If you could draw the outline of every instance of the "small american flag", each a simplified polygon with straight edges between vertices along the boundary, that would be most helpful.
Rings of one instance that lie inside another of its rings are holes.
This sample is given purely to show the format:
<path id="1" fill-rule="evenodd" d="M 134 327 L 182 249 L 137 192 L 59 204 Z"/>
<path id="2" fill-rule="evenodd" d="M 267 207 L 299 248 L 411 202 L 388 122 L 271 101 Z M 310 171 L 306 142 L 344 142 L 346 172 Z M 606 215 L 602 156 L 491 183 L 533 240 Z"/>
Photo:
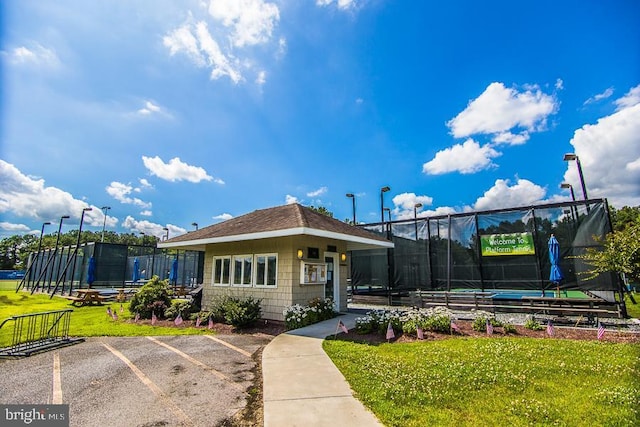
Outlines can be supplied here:
<path id="1" fill-rule="evenodd" d="M 492 335 L 493 333 L 493 326 L 489 320 L 488 318 L 486 321 L 486 331 L 488 335 Z"/>
<path id="2" fill-rule="evenodd" d="M 422 328 L 421 327 L 417 327 L 417 331 L 416 329 L 417 334 L 417 338 L 422 340 L 423 338 L 424 340 L 424 333 Z"/>
<path id="3" fill-rule="evenodd" d="M 549 336 L 552 337 L 554 336 L 555 332 L 553 324 L 551 320 L 549 320 L 547 324 L 547 326 L 546 331 Z"/>
<path id="4" fill-rule="evenodd" d="M 386 334 L 386 339 L 389 340 L 395 338 L 395 336 L 391 321 L 389 321 Z"/>
<path id="5" fill-rule="evenodd" d="M 201 318 L 198 316 L 195 323 L 195 327 L 200 327 L 201 322 Z"/>
<path id="6" fill-rule="evenodd" d="M 110 307 L 109 306 L 106 310 L 107 314 L 110 316 L 112 316 L 112 311 Z"/>
<path id="7" fill-rule="evenodd" d="M 136 313 L 134 319 L 134 323 L 137 323 L 138 322 L 140 318 L 140 314 L 138 313 Z"/>
<path id="8" fill-rule="evenodd" d="M 118 320 L 118 316 L 116 312 L 114 310 L 112 313 L 112 319 L 114 320 Z"/>
<path id="9" fill-rule="evenodd" d="M 208 329 L 213 329 L 214 323 L 211 317 L 209 317 L 208 324 Z"/>
<path id="10" fill-rule="evenodd" d="M 120 313 L 123 313 L 124 311 L 123 305 L 121 303 L 120 308 Z"/>
<path id="11" fill-rule="evenodd" d="M 342 320 L 339 320 L 338 327 L 346 334 L 348 334 L 348 330 L 344 323 L 343 324 Z"/>
<path id="12" fill-rule="evenodd" d="M 180 314 L 177 314 L 179 315 L 175 318 L 174 323 L 177 326 L 181 325 L 183 322 L 183 320 Z"/>
<path id="13" fill-rule="evenodd" d="M 456 323 L 452 320 L 451 321 L 450 327 L 452 331 L 455 331 L 459 333 L 461 332 L 460 329 Z"/>
<path id="14" fill-rule="evenodd" d="M 603 325 L 598 321 L 597 338 L 599 340 L 601 340 L 603 338 L 605 331 L 605 329 Z"/>
<path id="15" fill-rule="evenodd" d="M 157 321 L 157 317 L 154 312 L 153 314 L 152 312 L 151 325 L 155 325 Z"/>

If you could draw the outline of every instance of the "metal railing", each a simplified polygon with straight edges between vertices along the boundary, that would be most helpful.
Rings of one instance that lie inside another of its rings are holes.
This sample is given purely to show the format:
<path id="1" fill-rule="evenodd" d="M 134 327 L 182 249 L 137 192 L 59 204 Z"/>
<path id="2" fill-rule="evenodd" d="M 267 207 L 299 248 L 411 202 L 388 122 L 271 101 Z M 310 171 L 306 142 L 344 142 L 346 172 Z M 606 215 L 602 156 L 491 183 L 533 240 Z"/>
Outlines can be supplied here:
<path id="1" fill-rule="evenodd" d="M 6 341 L 5 337 L 10 337 L 10 346 L 0 349 L 0 357 L 10 357 L 29 356 L 34 353 L 72 344 L 82 341 L 85 339 L 69 337 L 70 314 L 74 311 L 71 309 L 64 310 L 35 313 L 12 316 L 0 323 L 0 337 L 2 341 Z M 13 321 L 13 331 L 2 330 L 5 324 L 9 325 Z"/>

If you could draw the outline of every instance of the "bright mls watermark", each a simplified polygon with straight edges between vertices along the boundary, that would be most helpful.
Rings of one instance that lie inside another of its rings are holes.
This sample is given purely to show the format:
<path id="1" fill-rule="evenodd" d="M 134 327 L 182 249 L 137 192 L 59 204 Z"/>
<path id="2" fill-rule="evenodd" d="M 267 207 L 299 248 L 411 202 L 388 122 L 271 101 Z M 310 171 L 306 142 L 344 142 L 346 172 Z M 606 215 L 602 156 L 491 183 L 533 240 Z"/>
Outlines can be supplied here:
<path id="1" fill-rule="evenodd" d="M 4 427 L 15 426 L 69 427 L 69 404 L 51 405 L 32 405 L 10 404 L 0 404 L 0 425 Z"/>

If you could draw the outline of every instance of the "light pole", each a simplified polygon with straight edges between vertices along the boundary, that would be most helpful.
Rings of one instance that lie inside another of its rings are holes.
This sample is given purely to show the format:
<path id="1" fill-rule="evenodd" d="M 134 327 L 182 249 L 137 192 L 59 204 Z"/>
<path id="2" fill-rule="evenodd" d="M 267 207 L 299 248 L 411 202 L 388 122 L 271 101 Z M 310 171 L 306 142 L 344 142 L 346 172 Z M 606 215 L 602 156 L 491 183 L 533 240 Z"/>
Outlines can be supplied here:
<path id="1" fill-rule="evenodd" d="M 352 199 L 352 209 L 353 221 L 353 225 L 356 225 L 356 208 L 355 195 L 352 193 L 347 193 L 346 196 L 347 197 Z"/>
<path id="2" fill-rule="evenodd" d="M 389 186 L 385 186 L 381 188 L 380 193 L 381 214 L 381 223 L 384 223 L 384 193 L 390 191 L 390 187 Z"/>
<path id="3" fill-rule="evenodd" d="M 92 211 L 92 208 L 83 208 L 81 216 L 81 219 L 79 227 L 74 257 L 71 272 L 71 276 L 69 292 L 72 290 L 75 273 L 76 260 L 78 255 L 82 228 L 83 224 L 84 216 L 87 211 Z M 63 284 L 63 292 L 64 290 L 64 282 Z M 80 278 L 79 283 L 80 285 L 81 280 Z"/>
<path id="4" fill-rule="evenodd" d="M 57 251 L 59 243 L 62 224 L 64 219 L 67 219 L 71 217 L 68 215 L 63 215 L 65 216 L 61 216 L 55 246 L 54 251 L 52 256 L 52 260 L 53 264 L 51 268 L 51 272 L 49 276 L 48 292 L 50 289 L 51 281 L 53 277 L 53 270 L 55 266 L 55 256 L 57 255 Z M 43 286 L 44 288 L 44 283 Z"/>
<path id="5" fill-rule="evenodd" d="M 575 161 L 577 166 L 580 181 L 584 200 L 587 200 L 588 198 L 586 187 L 584 180 L 583 174 L 580 161 L 578 156 L 576 154 L 572 153 L 567 153 L 566 155 L 565 153 L 563 160 L 566 161 Z"/>
<path id="6" fill-rule="evenodd" d="M 195 227 L 195 231 L 198 231 L 198 223 L 194 222 L 191 224 L 191 225 Z"/>
<path id="7" fill-rule="evenodd" d="M 164 237 L 164 240 L 168 240 L 169 238 L 169 229 L 167 227 L 163 227 L 163 229 L 166 233 Z"/>
<path id="8" fill-rule="evenodd" d="M 561 183 L 561 188 L 566 188 L 570 189 L 570 192 L 573 203 L 574 202 L 576 201 L 574 192 L 573 187 L 571 184 L 567 183 Z M 576 216 L 574 216 L 574 206 L 572 205 L 570 210 L 571 214 L 572 220 L 576 220 L 577 213 L 576 211 Z M 576 206 L 576 210 L 577 212 L 577 208 Z"/>
<path id="9" fill-rule="evenodd" d="M 100 209 L 103 211 L 104 215 L 103 227 L 102 232 L 101 243 L 104 242 L 104 238 L 105 230 L 106 225 L 107 211 L 111 209 L 111 207 L 109 206 L 104 206 Z"/>
<path id="10" fill-rule="evenodd" d="M 416 241 L 418 241 L 418 236 L 417 217 L 417 209 L 423 207 L 423 204 L 421 203 L 418 203 L 414 204 L 414 219 L 415 229 Z"/>

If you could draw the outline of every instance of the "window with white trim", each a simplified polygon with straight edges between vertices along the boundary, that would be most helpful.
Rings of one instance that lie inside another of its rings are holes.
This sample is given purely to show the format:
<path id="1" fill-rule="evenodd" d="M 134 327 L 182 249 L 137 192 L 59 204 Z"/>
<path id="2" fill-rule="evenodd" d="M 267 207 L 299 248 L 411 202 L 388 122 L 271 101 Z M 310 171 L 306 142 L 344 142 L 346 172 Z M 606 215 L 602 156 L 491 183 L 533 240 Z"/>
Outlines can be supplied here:
<path id="1" fill-rule="evenodd" d="M 230 286 L 230 274 L 231 256 L 223 256 L 221 257 L 214 257 L 213 262 L 213 282 L 214 286 Z"/>
<path id="2" fill-rule="evenodd" d="M 253 255 L 236 255 L 232 257 L 232 268 L 233 274 L 232 281 L 233 285 L 238 286 L 252 286 L 252 275 Z"/>
<path id="3" fill-rule="evenodd" d="M 256 272 L 255 285 L 260 287 L 265 286 L 273 287 L 277 286 L 277 254 L 258 254 L 255 256 Z"/>

